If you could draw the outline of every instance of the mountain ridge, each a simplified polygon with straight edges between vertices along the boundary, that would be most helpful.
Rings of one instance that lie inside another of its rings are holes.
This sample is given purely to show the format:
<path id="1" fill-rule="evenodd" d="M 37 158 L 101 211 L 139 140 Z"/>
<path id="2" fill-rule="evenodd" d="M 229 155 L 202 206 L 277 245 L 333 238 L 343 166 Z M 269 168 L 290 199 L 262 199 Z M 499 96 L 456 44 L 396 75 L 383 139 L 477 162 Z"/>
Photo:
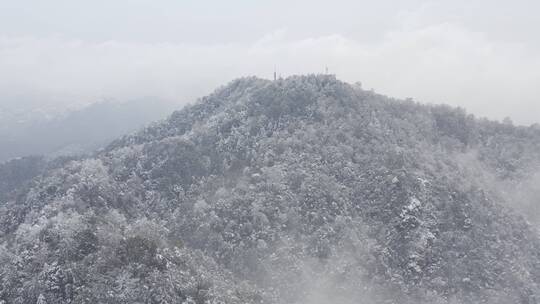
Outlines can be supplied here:
<path id="1" fill-rule="evenodd" d="M 83 154 L 106 145 L 112 140 L 128 132 L 133 132 L 144 127 L 150 122 L 158 119 L 174 109 L 172 103 L 161 100 L 146 98 L 147 99 L 132 100 L 124 103 L 102 102 L 94 103 L 80 109 L 66 112 L 50 118 L 35 118 L 25 122 L 17 123 L 9 121 L 0 127 L 0 163 L 19 157 L 43 155 L 49 158 Z"/>
<path id="2" fill-rule="evenodd" d="M 535 227 L 525 222 L 495 186 L 487 182 L 492 178 L 505 185 L 528 178 L 540 163 L 540 131 L 532 127 L 517 127 L 475 118 L 459 109 L 391 99 L 337 80 L 332 75 L 309 75 L 271 81 L 250 77 L 235 81 L 140 132 L 120 138 L 90 158 L 69 162 L 36 179 L 24 194 L 0 204 L 3 273 L 0 298 L 7 302 L 45 300 L 49 303 L 121 302 L 184 303 L 320 303 L 325 301 L 383 303 L 475 303 L 482 300 L 491 303 L 539 303 L 540 241 Z M 29 291 L 20 297 L 15 281 Z M 30 279 L 33 272 L 39 273 L 39 281 Z M 33 263 L 20 264 L 26 257 Z M 144 291 L 137 287 L 152 286 Z"/>

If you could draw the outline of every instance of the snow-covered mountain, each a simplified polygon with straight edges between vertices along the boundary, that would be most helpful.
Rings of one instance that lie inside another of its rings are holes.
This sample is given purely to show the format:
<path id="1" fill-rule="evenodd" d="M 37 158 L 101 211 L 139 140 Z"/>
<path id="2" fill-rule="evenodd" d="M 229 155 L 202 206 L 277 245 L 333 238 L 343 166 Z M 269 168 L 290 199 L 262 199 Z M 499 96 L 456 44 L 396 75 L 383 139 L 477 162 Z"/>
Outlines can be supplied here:
<path id="1" fill-rule="evenodd" d="M 381 96 L 335 79 L 329 75 L 310 75 L 271 81 L 246 77 L 232 82 L 194 104 L 172 114 L 167 120 L 117 140 L 90 158 L 58 161 L 33 179 L 5 191 L 0 210 L 0 301 L 7 303 L 442 303 L 540 303 L 540 236 L 534 222 L 523 219 L 523 205 L 509 199 L 512 190 L 537 175 L 540 162 L 540 130 L 534 127 L 519 127 L 475 118 L 462 110 L 443 106 L 428 106 Z"/>

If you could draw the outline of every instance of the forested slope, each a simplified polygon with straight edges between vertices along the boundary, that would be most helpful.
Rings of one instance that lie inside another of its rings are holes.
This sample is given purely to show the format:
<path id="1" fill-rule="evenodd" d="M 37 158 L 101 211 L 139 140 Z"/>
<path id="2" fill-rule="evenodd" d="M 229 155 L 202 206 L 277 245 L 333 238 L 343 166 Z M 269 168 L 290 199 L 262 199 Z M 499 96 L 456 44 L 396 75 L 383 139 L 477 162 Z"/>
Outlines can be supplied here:
<path id="1" fill-rule="evenodd" d="M 430 106 L 385 97 L 342 82 L 329 75 L 292 77 L 274 82 L 251 77 L 235 80 L 207 97 L 136 134 L 123 137 L 90 158 L 71 161 L 47 170 L 13 195 L 7 195 L 0 207 L 0 299 L 8 303 L 427 303 L 540 303 L 540 239 L 535 221 L 527 222 L 521 213 L 539 200 L 535 195 L 527 196 L 526 204 L 511 199 L 519 187 L 535 179 L 540 161 L 540 130 L 536 127 L 519 127 L 475 118 L 462 110 L 443 106 Z"/>

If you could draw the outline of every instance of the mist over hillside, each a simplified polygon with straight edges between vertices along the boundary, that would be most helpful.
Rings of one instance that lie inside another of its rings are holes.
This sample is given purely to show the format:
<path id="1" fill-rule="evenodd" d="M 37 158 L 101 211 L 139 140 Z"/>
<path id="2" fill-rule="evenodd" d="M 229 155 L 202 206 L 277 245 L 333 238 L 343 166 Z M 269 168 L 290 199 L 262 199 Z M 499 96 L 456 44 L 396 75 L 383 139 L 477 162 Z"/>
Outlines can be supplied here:
<path id="1" fill-rule="evenodd" d="M 540 166 L 540 130 L 536 127 L 520 127 L 473 117 L 457 107 L 425 105 L 386 97 L 337 80 L 333 75 L 307 75 L 271 81 L 253 77 L 235 80 L 194 104 L 172 114 L 168 119 L 116 140 L 91 156 L 43 163 L 38 159 L 26 159 L 26 175 L 10 177 L 23 162 L 10 162 L 3 165 L 0 202 L 0 302 L 13 303 L 345 303 L 540 303 L 540 238 L 537 217 L 530 215 L 538 201 L 536 182 Z"/>
<path id="2" fill-rule="evenodd" d="M 17 112 L 17 106 L 13 104 L 10 112 L 4 111 L 4 119 L 0 120 L 0 162 L 17 157 L 45 155 L 51 157 L 82 154 L 106 145 L 110 141 L 124 134 L 135 131 L 152 122 L 166 117 L 175 107 L 175 103 L 167 102 L 162 100 L 146 98 L 122 103 L 114 102 L 103 102 L 91 104 L 80 109 L 57 113 L 59 111 L 42 109 L 29 112 L 21 105 L 21 113 Z"/>

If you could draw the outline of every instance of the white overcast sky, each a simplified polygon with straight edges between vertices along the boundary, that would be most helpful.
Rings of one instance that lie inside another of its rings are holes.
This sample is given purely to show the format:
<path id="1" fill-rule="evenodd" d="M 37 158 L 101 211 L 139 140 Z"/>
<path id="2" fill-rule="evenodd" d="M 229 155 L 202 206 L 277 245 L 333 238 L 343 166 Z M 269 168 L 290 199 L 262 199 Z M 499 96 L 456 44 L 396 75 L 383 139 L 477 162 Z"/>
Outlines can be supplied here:
<path id="1" fill-rule="evenodd" d="M 499 119 L 509 116 L 518 124 L 540 123 L 540 1 L 455 0 L 435 1 L 405 0 L 397 1 L 241 0 L 213 1 L 151 0 L 0 0 L 0 110 L 18 107 L 76 107 L 82 104 L 107 99 L 124 100 L 155 95 L 178 102 L 189 102 L 236 77 L 251 75 L 270 78 L 275 65 L 281 75 L 323 72 L 326 65 L 339 78 L 348 82 L 360 81 L 365 88 L 398 98 L 410 97 L 424 103 L 446 103 L 463 107 L 476 115 Z"/>

